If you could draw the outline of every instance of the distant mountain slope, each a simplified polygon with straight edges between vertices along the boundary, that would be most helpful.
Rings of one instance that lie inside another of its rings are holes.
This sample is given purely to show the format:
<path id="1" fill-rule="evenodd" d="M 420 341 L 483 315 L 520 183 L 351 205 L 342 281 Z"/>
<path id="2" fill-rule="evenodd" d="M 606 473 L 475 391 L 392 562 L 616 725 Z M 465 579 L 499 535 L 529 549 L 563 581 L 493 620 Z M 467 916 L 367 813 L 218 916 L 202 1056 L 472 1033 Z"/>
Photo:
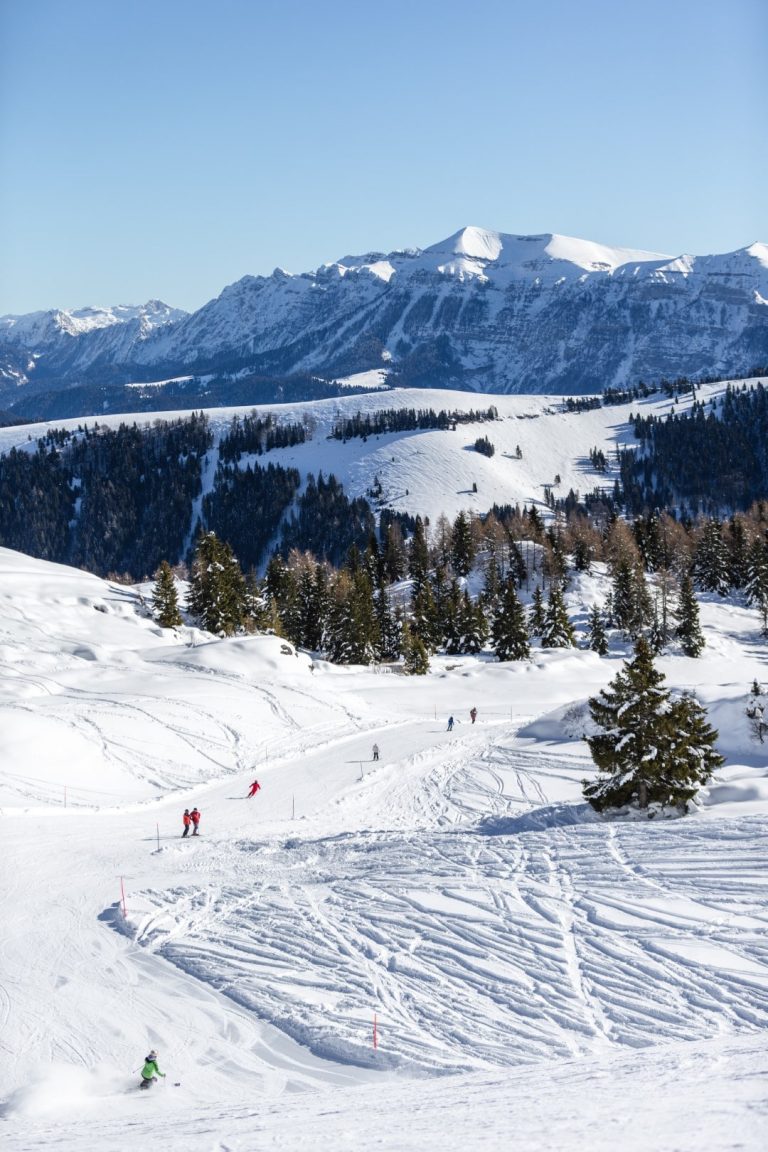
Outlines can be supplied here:
<path id="1" fill-rule="evenodd" d="M 278 268 L 270 277 L 245 276 L 192 315 L 181 314 L 154 302 L 125 316 L 116 309 L 0 318 L 0 363 L 14 362 L 0 401 L 7 406 L 18 401 L 20 384 L 39 392 L 85 383 L 122 383 L 184 373 L 281 378 L 305 373 L 330 378 L 387 366 L 401 385 L 471 388 L 488 392 L 589 392 L 605 386 L 686 375 L 743 373 L 768 361 L 768 246 L 760 243 L 725 255 L 668 257 L 549 234 L 516 236 L 470 227 L 427 249 L 347 256 L 312 273 L 292 275 Z"/>

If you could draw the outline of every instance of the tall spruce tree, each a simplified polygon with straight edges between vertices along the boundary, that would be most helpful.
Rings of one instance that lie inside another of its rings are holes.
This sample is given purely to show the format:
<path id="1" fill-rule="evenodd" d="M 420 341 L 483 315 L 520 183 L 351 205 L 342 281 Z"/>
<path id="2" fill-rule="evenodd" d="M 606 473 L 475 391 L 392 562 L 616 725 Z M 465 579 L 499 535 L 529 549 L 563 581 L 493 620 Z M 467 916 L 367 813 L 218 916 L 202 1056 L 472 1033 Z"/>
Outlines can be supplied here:
<path id="1" fill-rule="evenodd" d="M 679 605 L 677 615 L 677 625 L 675 633 L 680 642 L 683 653 L 689 657 L 698 657 L 706 646 L 699 622 L 699 610 L 694 591 L 692 579 L 687 573 L 681 583 Z"/>
<path id="2" fill-rule="evenodd" d="M 419 635 L 413 632 L 407 623 L 404 623 L 401 645 L 403 660 L 403 670 L 406 675 L 425 675 L 429 670 L 429 656 L 426 648 Z"/>
<path id="3" fill-rule="evenodd" d="M 451 562 L 454 572 L 459 576 L 467 577 L 472 568 L 476 552 L 469 519 L 465 512 L 461 511 L 457 516 L 452 529 L 451 540 Z"/>
<path id="4" fill-rule="evenodd" d="M 156 620 L 162 627 L 173 628 L 182 624 L 182 619 L 179 609 L 177 590 L 173 574 L 168 562 L 164 560 L 160 565 L 156 574 L 152 595 L 153 613 Z"/>
<path id="5" fill-rule="evenodd" d="M 535 637 L 541 637 L 544 628 L 546 613 L 541 587 L 538 584 L 534 591 L 529 616 L 529 626 L 530 634 Z"/>
<path id="6" fill-rule="evenodd" d="M 460 614 L 461 642 L 460 652 L 475 654 L 481 651 L 488 636 L 488 626 L 482 604 L 480 600 L 473 602 L 466 588 L 463 591 Z"/>
<path id="7" fill-rule="evenodd" d="M 429 569 L 429 554 L 423 521 L 419 515 L 415 521 L 413 535 L 409 542 L 409 573 L 413 580 L 416 587 L 420 588 L 427 580 Z"/>
<path id="8" fill-rule="evenodd" d="M 200 539 L 195 552 L 191 569 L 187 610 L 200 621 L 205 629 L 213 633 L 230 635 L 244 624 L 247 596 L 244 576 L 230 546 L 216 537 L 215 533 L 209 532 Z"/>
<path id="9" fill-rule="evenodd" d="M 756 536 L 749 548 L 747 563 L 747 578 L 745 588 L 745 593 L 750 604 L 757 608 L 760 613 L 762 622 L 762 634 L 768 639 L 768 540 Z"/>
<path id="10" fill-rule="evenodd" d="M 543 648 L 560 648 L 575 646 L 575 634 L 568 616 L 560 583 L 553 583 L 550 588 L 547 606 L 541 636 L 541 643 Z"/>
<path id="11" fill-rule="evenodd" d="M 604 619 L 603 614 L 598 607 L 597 604 L 593 604 L 590 614 L 588 625 L 588 647 L 599 655 L 603 656 L 607 655 L 609 649 Z"/>
<path id="12" fill-rule="evenodd" d="M 501 662 L 526 659 L 530 654 L 530 642 L 525 612 L 517 595 L 514 578 L 510 573 L 503 586 L 500 604 L 492 625 L 492 636 L 494 651 Z"/>
<path id="13" fill-rule="evenodd" d="M 607 688 L 589 702 L 592 719 L 598 732 L 586 739 L 599 774 L 595 780 L 583 782 L 583 794 L 597 811 L 634 804 L 643 810 L 653 803 L 685 809 L 688 801 L 723 761 L 713 748 L 717 733 L 708 725 L 704 711 L 692 697 L 686 696 L 673 702 L 667 689 L 663 686 L 664 676 L 655 668 L 648 642 L 642 636 L 637 640 L 634 658 L 624 666 Z"/>
<path id="14" fill-rule="evenodd" d="M 642 569 L 639 564 L 634 564 L 626 558 L 621 558 L 616 565 L 612 594 L 612 611 L 614 623 L 630 638 L 635 639 L 652 620 L 652 606 Z"/>
<path id="15" fill-rule="evenodd" d="M 699 540 L 694 555 L 694 574 L 698 587 L 705 591 L 714 592 L 724 596 L 728 593 L 730 584 L 728 551 L 723 537 L 722 526 L 718 520 L 707 520 Z"/>

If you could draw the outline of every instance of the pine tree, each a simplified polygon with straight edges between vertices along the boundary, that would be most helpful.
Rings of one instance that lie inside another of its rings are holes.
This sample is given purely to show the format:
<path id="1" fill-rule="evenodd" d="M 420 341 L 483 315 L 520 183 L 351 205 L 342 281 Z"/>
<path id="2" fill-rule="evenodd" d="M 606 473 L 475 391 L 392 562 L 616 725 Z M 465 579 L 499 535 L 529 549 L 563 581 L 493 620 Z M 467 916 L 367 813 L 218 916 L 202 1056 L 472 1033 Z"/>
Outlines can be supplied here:
<path id="1" fill-rule="evenodd" d="M 745 710 L 745 714 L 749 722 L 751 736 L 763 744 L 768 733 L 768 702 L 756 678 L 752 685 Z"/>
<path id="2" fill-rule="evenodd" d="M 401 646 L 403 658 L 403 670 L 406 675 L 425 675 L 429 670 L 429 656 L 426 648 L 418 634 L 413 633 L 408 624 L 404 622 Z"/>
<path id="3" fill-rule="evenodd" d="M 598 655 L 603 656 L 607 655 L 609 649 L 604 620 L 602 612 L 595 603 L 591 609 L 588 626 L 588 646 L 590 650 L 595 651 Z"/>
<path id="4" fill-rule="evenodd" d="M 230 635 L 243 624 L 246 613 L 246 591 L 245 580 L 239 565 L 229 545 L 219 540 L 213 532 L 209 532 L 200 539 L 195 552 L 190 577 L 188 607 L 191 614 L 198 618 L 205 629 L 218 634 Z"/>
<path id="5" fill-rule="evenodd" d="M 421 587 L 426 582 L 429 569 L 429 555 L 423 522 L 420 516 L 416 516 L 413 535 L 409 543 L 409 573 L 417 587 Z"/>
<path id="6" fill-rule="evenodd" d="M 728 576 L 731 587 L 742 588 L 746 583 L 748 572 L 748 546 L 745 522 L 743 516 L 733 516 L 729 522 L 728 543 L 729 558 L 728 567 Z"/>
<path id="7" fill-rule="evenodd" d="M 651 603 L 642 569 L 623 557 L 616 565 L 612 594 L 612 611 L 614 624 L 634 640 L 652 619 Z"/>
<path id="8" fill-rule="evenodd" d="M 723 759 L 712 748 L 718 734 L 707 724 L 705 712 L 692 697 L 686 696 L 672 703 L 662 675 L 655 667 L 648 642 L 641 636 L 636 643 L 634 658 L 624 666 L 607 688 L 589 702 L 591 717 L 598 732 L 586 739 L 599 774 L 595 780 L 583 784 L 584 797 L 598 811 L 634 803 L 643 810 L 653 803 L 684 807 Z"/>
<path id="9" fill-rule="evenodd" d="M 716 520 L 709 520 L 705 525 L 696 547 L 694 559 L 694 573 L 698 587 L 705 591 L 713 592 L 725 596 L 729 590 L 729 556 L 723 537 L 721 523 Z"/>
<path id="10" fill-rule="evenodd" d="M 152 596 L 153 611 L 155 618 L 161 627 L 170 628 L 179 627 L 182 623 L 182 619 L 179 609 L 177 592 L 173 574 L 168 562 L 163 560 L 156 573 Z"/>
<path id="11" fill-rule="evenodd" d="M 706 646 L 699 622 L 699 610 L 690 575 L 686 574 L 681 583 L 679 607 L 677 615 L 678 621 L 675 633 L 681 644 L 683 654 L 689 657 L 698 657 Z"/>
<path id="12" fill-rule="evenodd" d="M 425 581 L 421 586 L 415 585 L 411 603 L 411 628 L 414 633 L 419 636 L 428 651 L 434 651 L 439 644 L 440 630 L 433 593 L 429 581 Z"/>
<path id="13" fill-rule="evenodd" d="M 561 586 L 554 582 L 550 587 L 549 595 L 541 637 L 542 648 L 560 648 L 575 646 L 575 634 L 567 614 Z"/>
<path id="14" fill-rule="evenodd" d="M 472 534 L 471 526 L 467 516 L 462 510 L 457 516 L 453 526 L 451 538 L 451 561 L 454 572 L 459 576 L 466 577 L 471 570 L 475 558 L 476 550 Z"/>
<path id="15" fill-rule="evenodd" d="M 529 617 L 529 626 L 530 634 L 535 637 L 541 637 L 544 628 L 546 612 L 543 600 L 541 587 L 538 584 L 534 591 Z"/>
<path id="16" fill-rule="evenodd" d="M 745 587 L 745 593 L 750 604 L 757 608 L 761 615 L 762 621 L 762 634 L 768 639 L 768 542 L 757 536 L 749 547 L 747 566 L 747 579 Z"/>
<path id="17" fill-rule="evenodd" d="M 401 655 L 402 625 L 398 613 L 393 608 L 387 588 L 382 583 L 376 591 L 374 596 L 376 616 L 380 640 L 380 651 L 381 659 L 388 661 L 394 661 Z"/>
<path id="18" fill-rule="evenodd" d="M 517 595 L 514 578 L 509 575 L 503 587 L 500 604 L 492 626 L 492 636 L 494 651 L 501 662 L 526 659 L 530 654 L 530 642 L 524 609 Z"/>
<path id="19" fill-rule="evenodd" d="M 686 692 L 671 702 L 664 733 L 658 774 L 654 782 L 651 800 L 666 806 L 675 806 L 683 813 L 687 811 L 689 801 L 693 799 L 701 786 L 711 778 L 713 772 L 724 763 L 724 759 L 713 749 L 719 733 L 708 724 L 706 711 L 691 693 Z"/>
<path id="20" fill-rule="evenodd" d="M 473 602 L 467 590 L 463 590 L 460 618 L 461 638 L 461 651 L 466 653 L 475 654 L 482 650 L 488 635 L 488 625 L 481 601 Z"/>
<path id="21" fill-rule="evenodd" d="M 383 559 L 386 574 L 390 582 L 401 580 L 408 569 L 408 558 L 399 524 L 395 522 L 389 524 L 387 528 Z"/>
<path id="22" fill-rule="evenodd" d="M 486 566 L 482 598 L 486 608 L 492 616 L 495 611 L 501 587 L 501 581 L 498 564 L 495 553 L 491 553 Z"/>
<path id="23" fill-rule="evenodd" d="M 450 654 L 456 654 L 462 651 L 463 628 L 462 613 L 462 591 L 455 577 L 450 583 L 446 592 L 442 596 L 439 602 L 436 596 L 436 606 L 439 616 L 442 639 L 446 652 Z"/>

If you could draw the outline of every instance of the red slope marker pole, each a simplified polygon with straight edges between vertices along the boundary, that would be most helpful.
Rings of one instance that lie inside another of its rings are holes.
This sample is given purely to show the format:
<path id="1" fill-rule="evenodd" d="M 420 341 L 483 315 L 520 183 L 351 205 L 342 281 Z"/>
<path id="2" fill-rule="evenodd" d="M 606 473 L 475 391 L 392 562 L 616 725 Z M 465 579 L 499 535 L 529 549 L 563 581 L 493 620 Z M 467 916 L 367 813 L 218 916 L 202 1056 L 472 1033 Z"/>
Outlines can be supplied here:
<path id="1" fill-rule="evenodd" d="M 123 877 L 120 877 L 121 893 L 121 897 L 122 907 L 124 919 L 127 919 L 124 885 Z"/>

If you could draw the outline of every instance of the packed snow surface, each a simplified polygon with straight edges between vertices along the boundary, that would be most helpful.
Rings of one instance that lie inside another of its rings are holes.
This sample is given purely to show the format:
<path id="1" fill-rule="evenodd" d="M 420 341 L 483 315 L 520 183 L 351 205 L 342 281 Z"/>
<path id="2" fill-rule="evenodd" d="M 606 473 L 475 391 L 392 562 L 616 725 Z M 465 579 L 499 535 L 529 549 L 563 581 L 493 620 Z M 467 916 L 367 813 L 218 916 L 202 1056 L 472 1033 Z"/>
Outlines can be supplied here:
<path id="1" fill-rule="evenodd" d="M 695 688 L 719 728 L 726 764 L 689 818 L 654 822 L 599 819 L 581 800 L 580 781 L 592 771 L 581 735 L 585 699 L 614 677 L 623 652 L 601 659 L 588 651 L 535 652 L 530 661 L 506 665 L 475 658 L 435 659 L 429 676 L 409 679 L 382 669 L 334 668 L 269 635 L 221 640 L 187 627 L 164 632 L 146 612 L 145 592 L 0 549 L 0 826 L 3 836 L 0 1004 L 0 1135 L 6 1149 L 183 1149 L 505 1148 L 546 1149 L 756 1149 L 764 1147 L 768 1024 L 768 778 L 765 749 L 751 742 L 743 712 L 748 686 L 767 669 L 756 613 L 710 596 L 700 604 L 708 646 L 699 661 L 672 654 L 660 662 L 671 684 Z M 579 626 L 608 588 L 600 571 L 573 581 L 568 608 Z M 138 1068 L 152 1046 L 167 1077 L 146 1094 L 137 1092 Z M 202 810 L 201 836 L 181 839 L 181 812 L 196 805 Z M 254 777 L 262 791 L 245 798 Z"/>

